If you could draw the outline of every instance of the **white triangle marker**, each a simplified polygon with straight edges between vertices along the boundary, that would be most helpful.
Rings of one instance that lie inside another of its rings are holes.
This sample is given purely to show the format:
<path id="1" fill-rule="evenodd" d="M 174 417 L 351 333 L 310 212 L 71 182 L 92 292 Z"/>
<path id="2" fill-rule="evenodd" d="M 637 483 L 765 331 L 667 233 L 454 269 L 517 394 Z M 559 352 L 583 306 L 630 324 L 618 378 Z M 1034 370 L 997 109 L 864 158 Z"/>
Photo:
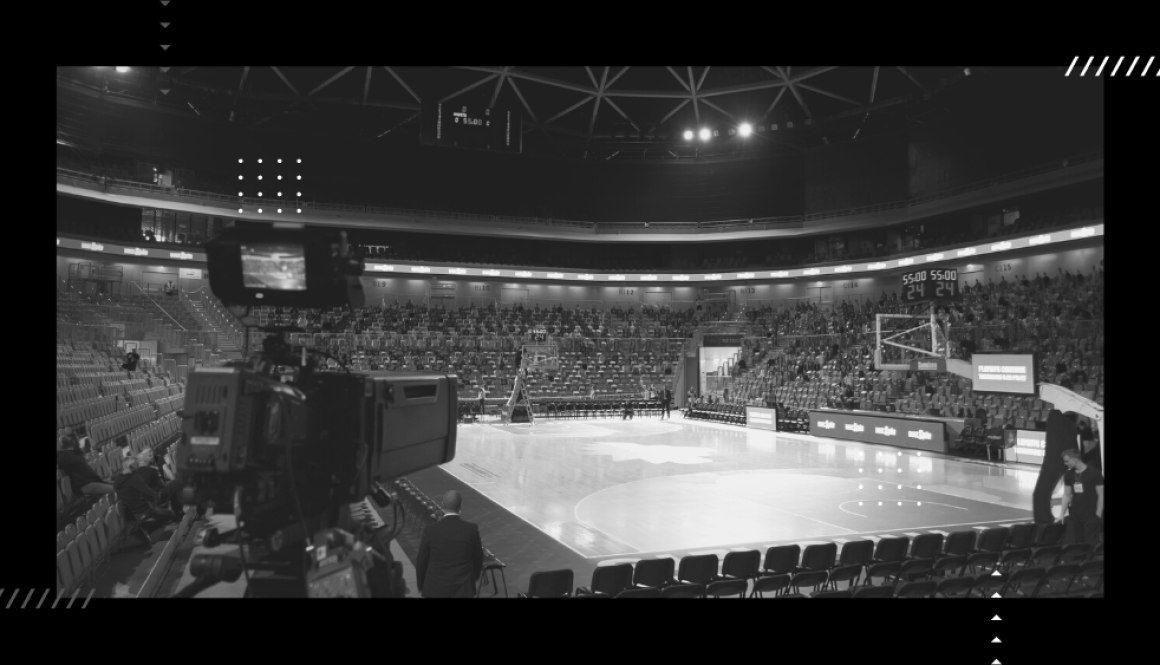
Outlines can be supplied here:
<path id="1" fill-rule="evenodd" d="M 160 68 L 163 73 L 165 73 L 171 68 L 169 67 L 162 67 Z"/>
<path id="2" fill-rule="evenodd" d="M 169 90 L 170 89 L 161 89 L 161 92 L 164 94 L 168 94 Z"/>
<path id="3" fill-rule="evenodd" d="M 992 598 L 1000 598 L 1002 597 L 1000 593 L 997 592 L 990 597 Z"/>
<path id="4" fill-rule="evenodd" d="M 170 23 L 168 22 L 162 22 L 161 24 L 163 28 L 167 28 Z"/>
<path id="5" fill-rule="evenodd" d="M 161 4 L 163 4 L 163 6 L 167 6 L 169 4 L 170 0 L 161 0 Z"/>
<path id="6" fill-rule="evenodd" d="M 1002 619 L 998 616 L 1000 615 L 995 615 L 992 619 L 992 621 L 999 621 Z"/>
<path id="7" fill-rule="evenodd" d="M 992 576 L 1000 576 L 1002 575 L 998 570 L 994 570 L 996 571 L 993 571 Z"/>
<path id="8" fill-rule="evenodd" d="M 992 640 L 992 644 L 999 643 L 1001 643 L 1001 640 L 997 637 Z"/>
<path id="9" fill-rule="evenodd" d="M 993 661 L 994 662 L 990 665 L 1001 665 L 1000 661 L 997 659 Z"/>
<path id="10" fill-rule="evenodd" d="M 163 50 L 167 50 L 169 47 L 169 45 L 161 45 L 161 47 Z"/>

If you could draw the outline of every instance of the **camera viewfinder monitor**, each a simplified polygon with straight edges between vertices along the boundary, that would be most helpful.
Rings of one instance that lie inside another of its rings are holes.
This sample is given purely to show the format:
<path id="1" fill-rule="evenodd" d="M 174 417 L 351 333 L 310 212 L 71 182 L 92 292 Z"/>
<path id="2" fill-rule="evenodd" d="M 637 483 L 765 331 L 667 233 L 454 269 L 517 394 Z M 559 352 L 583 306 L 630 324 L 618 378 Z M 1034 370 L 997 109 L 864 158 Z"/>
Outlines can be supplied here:
<path id="1" fill-rule="evenodd" d="M 305 253 L 302 246 L 288 245 L 258 244 L 241 245 L 240 250 L 244 288 L 280 291 L 307 291 L 307 281 Z"/>

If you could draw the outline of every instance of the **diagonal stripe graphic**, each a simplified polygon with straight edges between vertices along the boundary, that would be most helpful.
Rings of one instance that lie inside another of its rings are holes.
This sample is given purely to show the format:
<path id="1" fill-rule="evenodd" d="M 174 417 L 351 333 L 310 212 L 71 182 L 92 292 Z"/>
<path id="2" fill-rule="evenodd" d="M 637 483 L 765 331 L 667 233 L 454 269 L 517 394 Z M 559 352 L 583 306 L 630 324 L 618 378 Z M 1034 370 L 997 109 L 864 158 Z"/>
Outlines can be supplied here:
<path id="1" fill-rule="evenodd" d="M 71 609 L 73 602 L 75 602 L 76 597 L 79 592 L 79 586 L 74 592 L 71 598 L 70 599 L 69 603 L 66 607 L 66 609 Z"/>
<path id="2" fill-rule="evenodd" d="M 31 598 L 34 592 L 34 589 L 30 589 L 26 597 L 25 601 L 21 604 L 21 609 L 24 609 L 27 605 Z"/>
<path id="3" fill-rule="evenodd" d="M 1100 77 L 1105 66 L 1110 58 L 1110 56 L 1106 56 L 1102 62 L 1095 74 L 1096 77 Z"/>
<path id="4" fill-rule="evenodd" d="M 1079 56 L 1076 56 L 1073 60 L 1066 73 L 1065 72 L 1065 76 L 1070 76 L 1071 73 L 1076 63 L 1079 59 Z"/>
<path id="5" fill-rule="evenodd" d="M 36 609 L 40 609 L 50 590 L 46 589 L 36 607 Z"/>
<path id="6" fill-rule="evenodd" d="M 1091 63 L 1094 59 L 1094 56 L 1090 56 L 1088 60 L 1080 74 L 1081 77 L 1086 75 L 1086 73 Z"/>
<path id="7" fill-rule="evenodd" d="M 11 608 L 12 604 L 15 600 L 19 593 L 19 589 L 15 589 L 13 594 L 11 598 L 6 606 L 6 610 L 7 609 Z"/>
<path id="8" fill-rule="evenodd" d="M 1111 76 L 1115 76 L 1118 71 L 1119 68 L 1124 59 L 1124 56 L 1121 56 L 1118 61 L 1111 74 Z"/>
<path id="9" fill-rule="evenodd" d="M 1140 58 L 1137 55 L 1133 60 L 1131 65 L 1125 75 L 1126 76 L 1131 76 L 1133 70 Z"/>
<path id="10" fill-rule="evenodd" d="M 1154 56 L 1150 57 L 1141 74 L 1141 76 L 1146 76 L 1147 72 L 1155 58 Z"/>
<path id="11" fill-rule="evenodd" d="M 81 609 L 85 609 L 94 592 L 95 592 L 95 588 L 91 588 L 89 593 L 85 600 L 85 601 L 82 605 Z"/>

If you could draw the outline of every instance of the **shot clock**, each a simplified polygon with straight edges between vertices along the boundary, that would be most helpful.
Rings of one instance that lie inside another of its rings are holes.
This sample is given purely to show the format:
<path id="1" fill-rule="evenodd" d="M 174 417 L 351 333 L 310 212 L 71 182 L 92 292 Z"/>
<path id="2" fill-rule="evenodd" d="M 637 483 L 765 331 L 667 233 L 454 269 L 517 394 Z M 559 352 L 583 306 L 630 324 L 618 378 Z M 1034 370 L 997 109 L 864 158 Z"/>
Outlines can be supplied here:
<path id="1" fill-rule="evenodd" d="M 928 268 L 907 273 L 902 276 L 902 291 L 901 298 L 904 303 L 938 302 L 953 301 L 959 298 L 959 290 L 957 269 L 945 268 L 932 269 Z"/>

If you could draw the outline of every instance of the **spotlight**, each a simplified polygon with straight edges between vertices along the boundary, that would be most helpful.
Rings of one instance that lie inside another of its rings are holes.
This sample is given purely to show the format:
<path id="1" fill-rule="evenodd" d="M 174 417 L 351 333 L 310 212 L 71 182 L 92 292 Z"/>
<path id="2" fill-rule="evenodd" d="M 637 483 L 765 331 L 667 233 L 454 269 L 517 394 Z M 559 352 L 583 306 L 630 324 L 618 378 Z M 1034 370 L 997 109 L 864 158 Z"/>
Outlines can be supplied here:
<path id="1" fill-rule="evenodd" d="M 244 163 L 244 160 L 243 159 L 239 159 L 239 164 Z"/>
<path id="2" fill-rule="evenodd" d="M 239 213 L 242 213 L 244 209 L 240 208 L 238 210 Z"/>
<path id="3" fill-rule="evenodd" d="M 242 180 L 244 176 L 240 175 L 238 177 L 239 180 Z"/>
<path id="4" fill-rule="evenodd" d="M 282 196 L 282 193 L 281 192 L 277 192 L 277 196 L 280 197 Z"/>
<path id="5" fill-rule="evenodd" d="M 301 209 L 299 207 L 297 210 L 297 213 L 301 213 Z"/>
<path id="6" fill-rule="evenodd" d="M 699 135 L 702 141 L 708 141 L 711 136 L 711 131 L 707 128 L 701 129 Z"/>
<path id="7" fill-rule="evenodd" d="M 262 176 L 260 175 L 257 176 L 258 180 L 262 180 Z"/>
<path id="8" fill-rule="evenodd" d="M 685 140 L 692 140 L 694 136 L 693 132 L 690 130 L 686 130 L 683 135 Z"/>
<path id="9" fill-rule="evenodd" d="M 302 194 L 299 190 L 296 194 L 297 197 L 301 197 L 302 195 Z"/>
<path id="10" fill-rule="evenodd" d="M 262 192 L 259 191 L 257 194 L 258 197 L 262 197 Z"/>
<path id="11" fill-rule="evenodd" d="M 282 212 L 282 209 L 277 209 L 277 212 L 280 213 Z"/>
<path id="12" fill-rule="evenodd" d="M 282 180 L 281 175 L 278 175 L 277 178 L 278 180 Z"/>
<path id="13" fill-rule="evenodd" d="M 260 207 L 257 211 L 258 213 L 262 213 L 263 211 Z"/>
<path id="14" fill-rule="evenodd" d="M 302 176 L 300 175 L 298 175 L 297 178 L 299 180 L 301 180 Z"/>
<path id="15" fill-rule="evenodd" d="M 302 163 L 302 160 L 301 159 L 297 159 L 297 163 Z"/>
<path id="16" fill-rule="evenodd" d="M 126 73 L 128 72 L 130 68 L 126 66 L 118 66 L 114 69 L 119 73 Z"/>
<path id="17" fill-rule="evenodd" d="M 238 195 L 239 197 L 244 196 L 244 193 L 241 191 L 240 190 Z"/>
<path id="18" fill-rule="evenodd" d="M 277 163 L 280 164 L 282 163 L 282 160 L 281 159 L 277 159 Z"/>
<path id="19" fill-rule="evenodd" d="M 261 164 L 263 160 L 259 158 L 258 160 L 257 158 L 257 163 Z"/>

